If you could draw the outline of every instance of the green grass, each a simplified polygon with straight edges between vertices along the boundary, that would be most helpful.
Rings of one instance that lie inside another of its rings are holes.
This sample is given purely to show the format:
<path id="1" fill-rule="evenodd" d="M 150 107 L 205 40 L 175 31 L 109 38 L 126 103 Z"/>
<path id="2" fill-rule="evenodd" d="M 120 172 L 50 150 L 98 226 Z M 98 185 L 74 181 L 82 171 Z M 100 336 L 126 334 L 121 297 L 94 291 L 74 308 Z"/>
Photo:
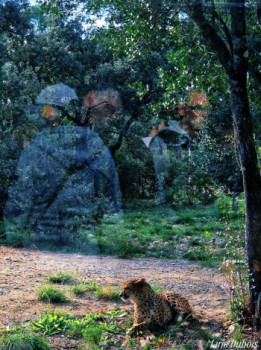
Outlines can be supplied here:
<path id="1" fill-rule="evenodd" d="M 243 236 L 240 232 L 242 229 L 242 205 L 238 213 L 230 213 L 231 199 L 221 195 L 221 200 L 217 201 L 217 205 L 184 207 L 178 207 L 174 210 L 166 207 L 156 207 L 155 202 L 147 201 L 135 201 L 135 205 L 131 204 L 125 205 L 124 211 L 115 215 L 106 215 L 96 227 L 89 230 L 83 227 L 81 232 L 79 232 L 79 252 L 81 247 L 86 247 L 90 245 L 90 238 L 96 254 L 112 255 L 121 258 L 144 257 L 167 258 L 177 259 L 182 258 L 199 261 L 210 266 L 218 266 L 223 259 L 226 258 L 226 252 L 231 235 L 229 231 L 233 232 L 233 238 L 240 235 L 240 240 L 239 245 L 242 246 Z M 61 273 L 61 274 L 49 276 L 49 283 L 59 283 L 63 284 L 72 282 L 71 276 L 67 273 Z M 77 295 L 85 293 L 85 286 L 80 287 L 75 287 L 73 293 Z M 228 217 L 224 214 L 228 212 Z"/>
<path id="2" fill-rule="evenodd" d="M 72 281 L 72 277 L 69 273 L 65 273 L 61 272 L 56 275 L 51 275 L 48 277 L 48 281 L 51 283 L 54 283 L 59 284 L 64 283 L 62 284 L 68 283 Z"/>
<path id="3" fill-rule="evenodd" d="M 71 289 L 72 293 L 76 296 L 80 296 L 84 295 L 88 290 L 89 292 L 89 287 L 86 283 L 82 283 L 80 284 L 76 284 L 71 287 Z"/>
<path id="4" fill-rule="evenodd" d="M 135 210 L 127 208 L 121 213 L 114 217 L 107 215 L 96 229 L 95 236 L 98 242 L 100 250 L 102 254 L 119 256 L 120 258 L 139 257 L 176 258 L 185 258 L 191 260 L 199 261 L 205 265 L 212 266 L 218 266 L 225 256 L 225 248 L 227 240 L 226 229 L 227 223 L 220 215 L 218 207 L 212 205 L 210 206 L 199 206 L 187 208 L 179 207 L 175 211 L 169 208 L 144 207 L 142 210 Z M 235 218 L 232 223 L 236 229 L 240 227 L 240 223 Z"/>
<path id="5" fill-rule="evenodd" d="M 51 348 L 45 338 L 49 339 L 51 344 L 53 339 L 66 338 L 79 344 L 78 350 L 98 350 L 110 348 L 113 349 L 125 349 L 126 345 L 126 332 L 131 326 L 133 322 L 133 317 L 128 315 L 128 313 L 116 310 L 106 311 L 99 313 L 88 314 L 83 317 L 77 317 L 71 314 L 56 311 L 44 313 L 39 320 L 32 321 L 25 326 L 14 329 L 5 330 L 3 336 L 0 341 L 0 350 L 48 350 Z M 190 340 L 192 343 L 187 347 L 179 347 L 179 349 L 196 349 L 199 339 L 206 341 L 219 340 L 211 334 L 211 329 L 200 328 L 182 321 L 172 326 L 155 332 L 155 337 L 146 345 L 148 349 L 155 350 L 161 348 L 174 349 L 176 343 L 180 344 L 184 344 L 184 336 L 186 341 Z M 141 345 L 138 338 L 129 338 L 128 345 L 134 349 L 140 349 Z M 183 334 L 180 337 L 179 333 Z"/>
<path id="6" fill-rule="evenodd" d="M 69 300 L 62 291 L 56 288 L 54 288 L 51 286 L 45 286 L 41 288 L 38 293 L 38 299 L 43 302 L 52 303 L 64 303 L 69 302 Z"/>
<path id="7" fill-rule="evenodd" d="M 76 296 L 81 296 L 85 294 L 86 292 L 90 292 L 92 293 L 100 299 L 102 299 L 108 301 L 116 301 L 120 300 L 120 295 L 119 297 L 120 290 L 118 287 L 110 286 L 111 285 L 103 286 L 102 286 L 93 281 L 94 282 L 92 282 L 88 284 L 87 283 L 77 284 L 73 285 L 71 289 L 72 293 Z"/>
<path id="8" fill-rule="evenodd" d="M 100 314 L 86 314 L 86 316 L 81 318 L 77 318 L 72 315 L 65 313 L 57 312 L 55 311 L 51 313 L 47 313 L 43 314 L 40 320 L 31 322 L 32 327 L 35 332 L 39 332 L 45 335 L 51 336 L 61 334 L 74 338 L 81 338 L 83 337 L 89 339 L 93 338 L 97 339 L 97 334 L 96 330 L 99 328 L 103 332 L 114 334 L 123 334 L 124 330 L 122 327 L 117 324 L 122 319 L 125 314 L 124 312 L 116 311 L 106 311 Z"/>
<path id="9" fill-rule="evenodd" d="M 102 339 L 102 331 L 103 331 L 101 326 L 93 326 L 95 327 L 90 327 L 86 329 L 84 336 L 85 342 L 89 344 L 93 344 L 98 345 L 98 344 Z"/>
<path id="10" fill-rule="evenodd" d="M 15 333 L 14 333 L 7 334 L 0 338 L 0 350 L 47 350 L 51 349 L 49 345 L 49 342 L 45 339 L 44 339 L 42 335 L 31 332 L 23 331 L 25 332 L 19 331 Z"/>
<path id="11" fill-rule="evenodd" d="M 105 286 L 97 288 L 95 295 L 100 299 L 102 299 L 108 301 L 119 301 L 120 299 L 119 293 L 120 295 L 120 289 L 112 286 Z"/>

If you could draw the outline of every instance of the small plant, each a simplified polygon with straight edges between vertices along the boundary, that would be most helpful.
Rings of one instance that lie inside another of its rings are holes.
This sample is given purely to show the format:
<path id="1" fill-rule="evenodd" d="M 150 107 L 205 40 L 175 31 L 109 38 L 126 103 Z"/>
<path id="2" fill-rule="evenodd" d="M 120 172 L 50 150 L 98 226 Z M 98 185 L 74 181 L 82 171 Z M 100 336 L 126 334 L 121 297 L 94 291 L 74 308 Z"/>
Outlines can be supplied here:
<path id="1" fill-rule="evenodd" d="M 72 279 L 71 275 L 70 274 L 61 272 L 62 273 L 60 273 L 56 275 L 50 275 L 48 278 L 49 282 L 52 283 L 56 283 L 58 284 L 63 283 L 67 283 L 71 281 Z"/>
<path id="2" fill-rule="evenodd" d="M 41 336 L 41 335 L 30 332 L 23 332 L 19 331 L 16 333 L 11 333 L 3 336 L 0 340 L 0 350 L 47 350 L 51 349 L 48 341 Z"/>
<path id="3" fill-rule="evenodd" d="M 91 292 L 100 299 L 109 300 L 118 300 L 120 299 L 119 295 L 120 291 L 119 289 L 112 286 L 101 286 L 97 284 L 94 281 L 90 283 L 92 284 L 87 284 L 85 283 L 77 285 L 74 285 L 71 290 L 74 295 L 78 296 L 82 295 L 86 292 Z"/>
<path id="4" fill-rule="evenodd" d="M 44 302 L 51 303 L 64 303 L 69 302 L 69 299 L 65 296 L 63 292 L 58 289 L 51 287 L 52 286 L 46 287 L 47 286 L 43 287 L 42 288 L 38 293 L 38 296 L 39 300 Z"/>
<path id="5" fill-rule="evenodd" d="M 57 313 L 56 311 L 53 313 L 49 313 L 43 314 L 40 320 L 38 321 L 31 321 L 31 325 L 32 325 L 34 331 L 39 331 L 47 335 L 52 335 L 64 332 L 68 329 L 68 324 L 71 319 L 71 316 L 67 314 L 63 313 Z"/>
<path id="6" fill-rule="evenodd" d="M 71 287 L 71 289 L 72 293 L 76 296 L 81 296 L 85 294 L 85 292 L 89 291 L 89 286 L 85 283 L 81 283 L 83 284 L 76 284 Z"/>
<path id="7" fill-rule="evenodd" d="M 98 298 L 103 299 L 108 301 L 109 300 L 119 300 L 120 298 L 119 293 L 120 293 L 119 289 L 117 289 L 111 286 L 106 286 L 104 287 L 98 287 L 95 293 L 95 294 Z"/>

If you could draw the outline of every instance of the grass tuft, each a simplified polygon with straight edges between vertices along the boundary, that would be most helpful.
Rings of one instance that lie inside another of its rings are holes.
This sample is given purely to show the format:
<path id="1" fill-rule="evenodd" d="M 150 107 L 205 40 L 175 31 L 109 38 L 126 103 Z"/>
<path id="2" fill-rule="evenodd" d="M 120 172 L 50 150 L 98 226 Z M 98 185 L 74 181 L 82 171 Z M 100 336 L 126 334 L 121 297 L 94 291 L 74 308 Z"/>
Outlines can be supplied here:
<path id="1" fill-rule="evenodd" d="M 49 282 L 52 283 L 60 284 L 63 283 L 68 283 L 72 281 L 72 278 L 70 274 L 68 273 L 64 273 L 62 272 L 56 275 L 50 275 L 48 278 Z"/>
<path id="2" fill-rule="evenodd" d="M 112 286 L 106 286 L 102 287 L 98 287 L 95 293 L 95 295 L 99 298 L 107 301 L 112 300 L 113 300 L 115 301 L 120 300 L 120 295 L 119 297 L 120 292 L 119 288 L 116 288 Z"/>
<path id="3" fill-rule="evenodd" d="M 85 294 L 89 289 L 89 286 L 85 283 L 81 283 L 83 284 L 76 284 L 71 287 L 71 289 L 72 293 L 76 296 L 81 296 Z"/>
<path id="4" fill-rule="evenodd" d="M 69 299 L 65 296 L 63 292 L 58 289 L 54 288 L 51 286 L 43 286 L 38 293 L 38 299 L 41 301 L 49 303 L 64 303 L 69 302 Z"/>
<path id="5" fill-rule="evenodd" d="M 51 349 L 49 343 L 46 339 L 44 339 L 42 335 L 33 333 L 31 332 L 26 332 L 18 331 L 17 333 L 9 334 L 3 336 L 0 340 L 0 350 L 47 350 Z"/>

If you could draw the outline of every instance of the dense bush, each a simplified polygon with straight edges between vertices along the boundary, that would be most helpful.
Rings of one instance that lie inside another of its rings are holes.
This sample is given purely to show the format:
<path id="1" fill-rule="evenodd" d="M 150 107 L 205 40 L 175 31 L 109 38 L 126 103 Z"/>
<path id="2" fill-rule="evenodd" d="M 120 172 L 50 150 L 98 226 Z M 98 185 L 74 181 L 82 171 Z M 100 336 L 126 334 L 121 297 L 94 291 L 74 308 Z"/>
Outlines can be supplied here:
<path id="1" fill-rule="evenodd" d="M 236 218 L 242 218 L 244 214 L 245 210 L 245 205 L 244 194 L 240 194 L 237 198 L 234 194 L 234 196 L 229 196 L 224 194 L 220 194 L 217 199 L 216 201 L 216 205 L 218 209 L 221 216 L 229 219 Z"/>
<path id="2" fill-rule="evenodd" d="M 215 185 L 212 179 L 197 164 L 189 158 L 183 159 L 173 159 L 172 162 L 169 173 L 169 177 L 167 181 L 166 196 L 167 200 L 174 206 L 179 205 L 210 204 L 215 200 Z"/>
<path id="3" fill-rule="evenodd" d="M 115 162 L 118 172 L 122 196 L 125 200 L 137 198 L 144 199 L 154 198 L 155 186 L 155 179 L 154 168 L 151 154 L 149 150 L 143 145 L 141 140 L 131 136 L 131 140 L 128 140 L 128 142 L 124 142 L 121 148 L 117 153 L 115 157 Z"/>

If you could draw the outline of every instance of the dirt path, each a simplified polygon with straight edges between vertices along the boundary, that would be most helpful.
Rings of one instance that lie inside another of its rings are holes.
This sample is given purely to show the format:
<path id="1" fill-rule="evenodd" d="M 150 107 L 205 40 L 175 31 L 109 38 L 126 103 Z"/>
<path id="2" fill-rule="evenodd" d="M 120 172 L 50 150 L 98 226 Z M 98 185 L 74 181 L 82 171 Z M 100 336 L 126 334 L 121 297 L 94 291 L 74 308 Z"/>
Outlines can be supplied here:
<path id="1" fill-rule="evenodd" d="M 148 258 L 144 259 L 118 259 L 113 257 L 91 256 L 85 256 L 74 254 L 65 254 L 51 253 L 4 247 L 0 247 L 0 326 L 11 326 L 38 318 L 44 310 L 49 310 L 53 307 L 37 301 L 37 292 L 41 286 L 47 283 L 47 278 L 51 273 L 64 272 L 70 272 L 78 281 L 100 281 L 102 285 L 120 285 L 128 279 L 144 277 L 152 284 L 161 287 L 165 290 L 176 290 L 184 294 L 189 300 L 196 313 L 203 319 L 212 320 L 222 325 L 227 316 L 227 305 L 228 295 L 225 285 L 225 279 L 217 269 L 201 269 L 198 263 L 181 260 L 173 260 Z M 102 309 L 115 308 L 114 304 L 109 304 L 91 296 L 79 299 L 74 297 L 75 302 L 62 307 L 63 310 L 70 311 L 78 315 L 84 315 L 88 313 L 101 311 Z M 130 308 L 131 306 L 119 305 L 124 308 Z"/>

